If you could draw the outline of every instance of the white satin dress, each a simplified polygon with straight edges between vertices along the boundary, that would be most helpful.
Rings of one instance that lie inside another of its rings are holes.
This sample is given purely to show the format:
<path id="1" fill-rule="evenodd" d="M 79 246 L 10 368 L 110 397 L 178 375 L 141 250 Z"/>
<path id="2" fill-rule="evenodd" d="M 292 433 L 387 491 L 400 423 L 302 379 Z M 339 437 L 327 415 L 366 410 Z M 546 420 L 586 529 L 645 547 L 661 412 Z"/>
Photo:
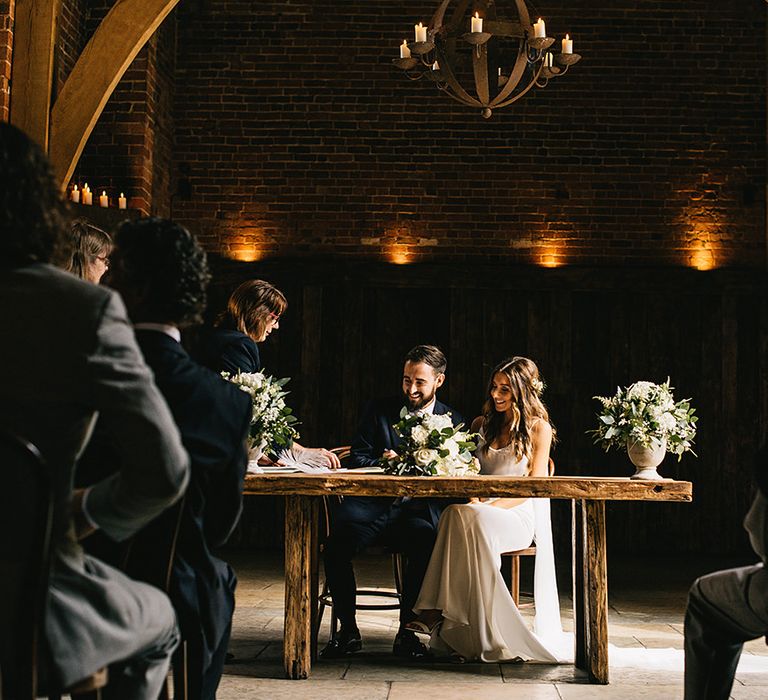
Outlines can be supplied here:
<path id="1" fill-rule="evenodd" d="M 572 661 L 572 639 L 563 634 L 560 619 L 555 573 L 548 499 L 527 499 L 521 505 L 506 509 L 482 503 L 449 506 L 441 515 L 437 539 L 415 608 L 416 612 L 433 609 L 441 610 L 444 620 L 430 640 L 430 646 L 437 651 L 451 651 L 471 660 L 494 662 L 518 659 L 555 663 Z M 500 572 L 501 553 L 530 546 L 535 539 L 537 547 L 534 581 L 536 612 L 533 632 L 528 626 L 515 604 Z M 524 476 L 527 472 L 527 457 L 518 462 L 511 447 L 478 451 L 482 474 Z"/>

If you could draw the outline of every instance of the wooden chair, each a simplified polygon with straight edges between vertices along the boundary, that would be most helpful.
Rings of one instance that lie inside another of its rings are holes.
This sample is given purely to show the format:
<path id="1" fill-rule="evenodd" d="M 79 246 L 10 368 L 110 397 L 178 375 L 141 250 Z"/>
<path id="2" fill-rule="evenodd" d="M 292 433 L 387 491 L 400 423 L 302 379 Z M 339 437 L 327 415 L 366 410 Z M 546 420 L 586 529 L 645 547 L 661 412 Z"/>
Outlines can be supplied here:
<path id="1" fill-rule="evenodd" d="M 509 559 L 510 563 L 510 592 L 516 606 L 520 607 L 519 598 L 520 600 L 520 557 L 525 556 L 536 556 L 536 546 L 532 543 L 531 546 L 518 550 L 501 553 L 503 563 L 505 557 Z M 553 476 L 555 472 L 554 462 L 550 457 L 549 462 L 549 476 Z M 524 593 L 524 595 L 533 595 L 528 593 Z"/>
<path id="2" fill-rule="evenodd" d="M 0 675 L 1 679 L 0 697 L 16 700 L 32 700 L 38 696 L 38 678 L 44 675 L 40 658 L 44 648 L 44 628 L 51 564 L 55 493 L 52 474 L 37 448 L 29 441 L 4 429 L 0 429 L 0 572 Z M 48 687 L 48 698 L 57 699 L 64 694 L 74 697 L 100 697 L 100 691 L 108 682 L 107 670 L 103 668 L 67 689 Z"/>
<path id="3" fill-rule="evenodd" d="M 399 553 L 392 553 L 392 560 L 393 576 L 395 589 L 374 589 L 360 588 L 356 589 L 356 598 L 384 598 L 384 602 L 368 602 L 356 603 L 356 609 L 361 610 L 399 610 L 402 591 L 402 580 L 404 565 L 403 556 Z M 334 612 L 332 596 L 326 580 L 318 597 L 318 608 L 317 619 L 313 637 L 316 642 L 326 607 L 330 607 L 331 613 L 330 628 L 331 638 L 335 635 L 338 629 L 338 620 Z M 329 497 L 323 497 L 323 503 L 322 520 L 320 529 L 324 540 L 330 535 L 330 510 Z M 346 445 L 332 449 L 343 465 L 350 454 L 350 446 Z M 321 552 L 323 545 L 321 540 L 320 545 Z"/>

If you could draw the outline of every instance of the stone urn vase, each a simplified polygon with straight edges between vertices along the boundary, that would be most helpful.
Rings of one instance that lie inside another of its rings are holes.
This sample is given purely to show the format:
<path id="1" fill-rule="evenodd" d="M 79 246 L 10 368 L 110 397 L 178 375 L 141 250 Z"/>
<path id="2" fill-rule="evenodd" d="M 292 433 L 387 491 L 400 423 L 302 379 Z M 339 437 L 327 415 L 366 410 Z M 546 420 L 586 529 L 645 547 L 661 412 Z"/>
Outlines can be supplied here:
<path id="1" fill-rule="evenodd" d="M 248 464 L 247 469 L 248 473 L 263 473 L 263 471 L 258 464 L 259 459 L 262 457 L 267 446 L 266 441 L 262 441 L 257 444 L 253 438 L 249 438 Z"/>
<path id="2" fill-rule="evenodd" d="M 666 453 L 667 444 L 666 439 L 660 440 L 653 439 L 650 447 L 645 447 L 638 442 L 632 441 L 627 441 L 627 452 L 630 460 L 636 468 L 636 472 L 629 478 L 633 479 L 660 480 L 664 478 L 657 473 L 657 468 L 663 460 Z"/>

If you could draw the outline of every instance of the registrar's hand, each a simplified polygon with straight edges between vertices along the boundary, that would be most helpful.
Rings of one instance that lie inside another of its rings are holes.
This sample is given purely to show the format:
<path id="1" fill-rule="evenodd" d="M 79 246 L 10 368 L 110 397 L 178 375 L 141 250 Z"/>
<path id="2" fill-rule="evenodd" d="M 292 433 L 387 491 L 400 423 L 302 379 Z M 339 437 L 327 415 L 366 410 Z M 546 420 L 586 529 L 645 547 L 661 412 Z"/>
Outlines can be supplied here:
<path id="1" fill-rule="evenodd" d="M 388 449 L 383 452 L 382 457 L 385 459 L 395 459 L 399 457 L 399 456 L 395 451 Z"/>

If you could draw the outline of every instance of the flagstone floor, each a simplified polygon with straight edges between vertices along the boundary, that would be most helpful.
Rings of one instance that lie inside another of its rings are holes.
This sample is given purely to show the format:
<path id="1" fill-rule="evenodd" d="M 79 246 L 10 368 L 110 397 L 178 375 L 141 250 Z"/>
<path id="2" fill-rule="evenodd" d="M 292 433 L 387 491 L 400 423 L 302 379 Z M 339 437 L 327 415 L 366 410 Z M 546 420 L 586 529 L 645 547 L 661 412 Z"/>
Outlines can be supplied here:
<path id="1" fill-rule="evenodd" d="M 317 661 L 309 681 L 285 681 L 281 659 L 283 600 L 282 559 L 276 552 L 227 552 L 226 556 L 238 573 L 237 605 L 230 648 L 236 659 L 226 666 L 218 695 L 219 700 L 326 700 L 451 700 L 458 698 L 549 700 L 615 699 L 630 700 L 673 700 L 682 698 L 683 642 L 683 619 L 687 589 L 694 576 L 734 564 L 723 560 L 695 560 L 609 557 L 609 621 L 611 681 L 607 686 L 588 685 L 583 673 L 568 665 L 520 664 L 457 664 L 437 661 L 411 664 L 394 658 L 390 652 L 396 626 L 396 611 L 360 612 L 359 621 L 365 649 L 347 660 Z M 747 643 L 732 695 L 736 700 L 768 699 L 768 647 L 763 639 Z M 358 585 L 391 587 L 391 565 L 387 555 L 372 553 L 358 561 Z M 571 630 L 571 607 L 567 561 L 557 568 L 565 575 L 560 585 L 564 629 Z M 321 646 L 328 639 L 328 615 L 321 631 Z M 523 614 L 533 615 L 529 607 Z M 625 649 L 631 660 L 624 659 Z"/>

